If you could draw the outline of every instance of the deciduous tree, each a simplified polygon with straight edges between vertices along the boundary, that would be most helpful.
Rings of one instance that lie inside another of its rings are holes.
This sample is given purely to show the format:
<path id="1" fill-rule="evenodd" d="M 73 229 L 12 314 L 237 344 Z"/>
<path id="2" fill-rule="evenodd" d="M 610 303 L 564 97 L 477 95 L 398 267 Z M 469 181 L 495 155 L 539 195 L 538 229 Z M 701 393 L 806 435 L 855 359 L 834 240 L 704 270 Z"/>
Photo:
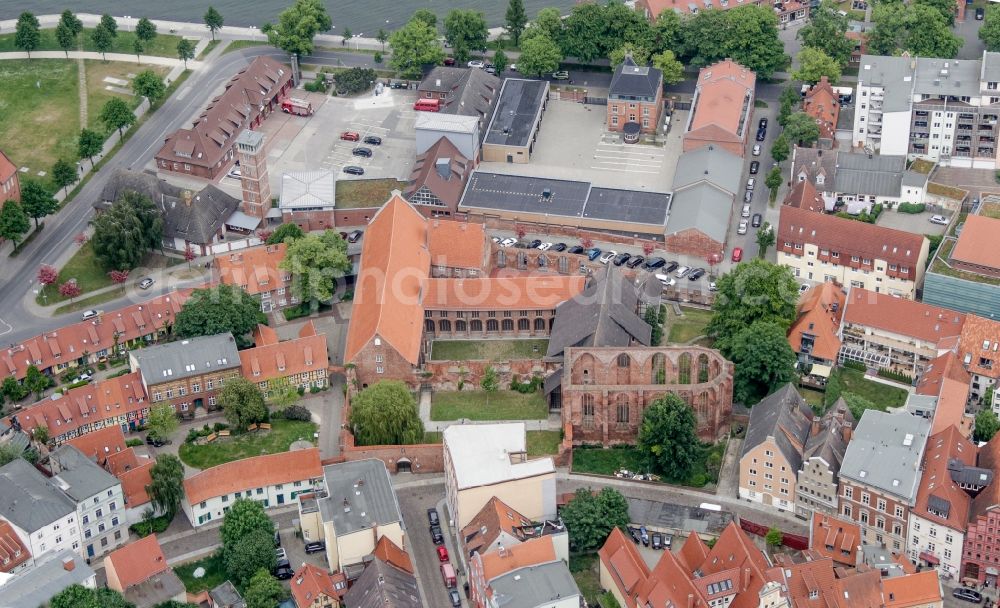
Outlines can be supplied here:
<path id="1" fill-rule="evenodd" d="M 346 26 L 343 30 L 341 35 L 342 39 L 342 46 L 346 46 L 347 42 L 354 36 L 350 28 Z"/>
<path id="2" fill-rule="evenodd" d="M 186 70 L 186 64 L 188 60 L 193 60 L 195 56 L 195 44 L 186 38 L 181 38 L 177 45 L 177 51 L 178 57 L 184 62 L 184 66 Z"/>
<path id="3" fill-rule="evenodd" d="M 493 56 L 493 63 L 497 74 L 501 74 L 507 69 L 509 62 L 507 55 L 502 49 L 498 49 Z"/>
<path id="4" fill-rule="evenodd" d="M 978 412 L 975 418 L 974 439 L 978 442 L 983 442 L 990 441 L 1000 428 L 1000 421 L 996 415 L 988 405 Z"/>
<path id="5" fill-rule="evenodd" d="M 42 264 L 39 268 L 37 276 L 38 282 L 47 286 L 55 283 L 58 279 L 58 271 L 54 266 Z"/>
<path id="6" fill-rule="evenodd" d="M 98 27 L 103 27 L 110 35 L 113 38 L 117 36 L 117 22 L 115 18 L 108 14 L 103 14 L 100 19 Z"/>
<path id="7" fill-rule="evenodd" d="M 7 376 L 0 387 L 0 393 L 10 401 L 15 402 L 19 401 L 27 397 L 30 392 L 28 388 L 24 386 L 13 376 Z"/>
<path id="8" fill-rule="evenodd" d="M 209 6 L 203 18 L 205 25 L 211 31 L 212 40 L 215 40 L 215 36 L 217 31 L 221 30 L 224 24 L 224 18 L 222 14 L 212 6 Z"/>
<path id="9" fill-rule="evenodd" d="M 763 259 L 766 255 L 767 249 L 775 244 L 776 240 L 776 235 L 774 229 L 766 220 L 757 231 L 756 236 L 756 242 L 758 246 L 758 257 Z"/>
<path id="10" fill-rule="evenodd" d="M 0 468 L 15 460 L 22 457 L 24 451 L 20 445 L 15 442 L 0 443 Z"/>
<path id="11" fill-rule="evenodd" d="M 271 537 L 273 543 L 274 523 L 267 515 L 261 503 L 248 499 L 237 499 L 226 513 L 219 533 L 224 547 L 231 545 L 241 538 L 255 532 L 262 532 Z"/>
<path id="12" fill-rule="evenodd" d="M 984 21 L 979 30 L 978 36 L 984 43 L 988 51 L 993 52 L 1000 51 L 1000 8 L 991 3 L 986 9 Z"/>
<path id="13" fill-rule="evenodd" d="M 79 34 L 83 31 L 84 27 L 82 22 L 70 9 L 66 9 L 61 14 L 59 23 L 65 25 L 72 33 L 75 36 Z"/>
<path id="14" fill-rule="evenodd" d="M 120 137 L 123 135 L 123 129 L 129 127 L 135 123 L 136 118 L 132 111 L 122 98 L 114 97 L 105 103 L 100 112 L 100 119 L 109 130 L 117 129 Z"/>
<path id="15" fill-rule="evenodd" d="M 772 158 L 776 163 L 780 163 L 787 159 L 790 153 L 790 146 L 788 137 L 785 133 L 781 133 L 774 141 L 771 148 L 771 154 Z"/>
<path id="16" fill-rule="evenodd" d="M 559 10 L 555 8 L 549 7 L 540 10 L 536 16 L 535 20 L 528 26 L 522 34 L 522 40 L 529 31 L 533 34 L 541 33 L 547 35 L 550 39 L 558 44 L 561 38 L 563 31 L 563 21 Z"/>
<path id="17" fill-rule="evenodd" d="M 49 608 L 135 608 L 135 606 L 126 600 L 121 593 L 107 588 L 91 589 L 78 584 L 74 584 L 64 589 L 51 598 L 48 604 Z"/>
<path id="18" fill-rule="evenodd" d="M 491 366 L 487 366 L 480 382 L 480 385 L 483 390 L 488 393 L 494 393 L 498 390 L 499 386 L 496 370 Z"/>
<path id="19" fill-rule="evenodd" d="M 385 44 L 389 39 L 389 32 L 380 27 L 375 37 L 375 38 L 381 45 L 381 51 L 384 52 L 385 50 Z"/>
<path id="20" fill-rule="evenodd" d="M 102 59 L 106 60 L 106 52 L 112 49 L 114 36 L 116 35 L 109 30 L 102 23 L 91 32 L 90 37 L 94 46 L 102 55 Z"/>
<path id="21" fill-rule="evenodd" d="M 424 23 L 433 29 L 436 29 L 437 25 L 437 17 L 435 13 L 428 9 L 419 9 L 411 16 L 411 21 L 416 20 Z"/>
<path id="22" fill-rule="evenodd" d="M 125 191 L 111 207 L 93 220 L 94 230 L 92 245 L 98 260 L 106 270 L 129 270 L 138 266 L 148 251 L 161 245 L 163 229 L 163 220 L 152 201 L 146 196 L 133 191 Z"/>
<path id="23" fill-rule="evenodd" d="M 705 10 L 684 21 L 681 47 L 684 55 L 693 65 L 704 66 L 725 58 L 730 58 L 757 73 L 758 77 L 765 78 L 787 66 L 788 60 L 783 44 L 778 36 L 777 18 L 772 8 L 763 6 L 745 5 L 723 11 L 719 10 Z"/>
<path id="24" fill-rule="evenodd" d="M 804 47 L 797 56 L 800 68 L 793 73 L 792 78 L 811 84 L 817 83 L 825 76 L 831 84 L 835 84 L 839 81 L 841 74 L 841 67 L 838 61 L 828 55 L 820 49 L 809 47 Z"/>
<path id="25" fill-rule="evenodd" d="M 191 337 L 206 336 L 229 332 L 233 334 L 239 346 L 245 347 L 250 345 L 249 335 L 258 324 L 266 323 L 266 318 L 260 310 L 260 303 L 238 286 L 221 284 L 214 287 L 194 290 L 176 317 L 172 332 L 179 337 Z"/>
<path id="26" fill-rule="evenodd" d="M 184 495 L 183 485 L 184 473 L 183 465 L 177 456 L 165 453 L 157 455 L 156 462 L 150 470 L 151 482 L 146 488 L 154 507 L 158 513 L 166 515 L 171 520 L 179 509 Z M 168 404 L 162 404 L 168 407 L 173 408 Z"/>
<path id="27" fill-rule="evenodd" d="M 30 220 L 18 201 L 8 200 L 0 208 L 0 237 L 11 241 L 16 244 L 20 239 L 30 228 Z"/>
<path id="28" fill-rule="evenodd" d="M 87 129 L 82 129 L 78 139 L 78 153 L 82 158 L 86 158 L 90 160 L 93 168 L 94 164 L 93 157 L 101 152 L 105 141 L 103 136 L 98 132 Z"/>
<path id="29" fill-rule="evenodd" d="M 508 6 L 505 15 L 506 30 L 515 46 L 518 44 L 521 35 L 527 23 L 527 17 L 523 0 L 509 0 Z"/>
<path id="30" fill-rule="evenodd" d="M 541 33 L 521 40 L 521 54 L 517 61 L 518 71 L 526 76 L 535 77 L 557 70 L 563 57 L 558 45 L 546 35 Z"/>
<path id="31" fill-rule="evenodd" d="M 78 181 L 79 177 L 76 166 L 71 162 L 61 158 L 54 163 L 51 172 L 51 176 L 53 183 L 57 189 L 64 188 L 64 195 L 67 194 L 68 187 Z"/>
<path id="32" fill-rule="evenodd" d="M 224 412 L 227 421 L 235 428 L 242 431 L 252 424 L 267 421 L 268 413 L 263 396 L 257 385 L 243 378 L 235 378 L 227 381 L 220 392 L 218 401 Z"/>
<path id="33" fill-rule="evenodd" d="M 133 51 L 137 56 L 137 64 L 139 64 L 141 58 L 141 54 L 145 51 L 145 44 L 143 40 L 137 37 L 133 41 Z"/>
<path id="34" fill-rule="evenodd" d="M 71 278 L 60 285 L 58 289 L 59 293 L 62 297 L 70 299 L 72 301 L 81 294 L 81 290 L 75 278 Z"/>
<path id="35" fill-rule="evenodd" d="M 166 403 L 159 403 L 151 407 L 147 422 L 147 426 L 151 433 L 156 437 L 165 440 L 169 438 L 177 429 L 179 425 L 176 412 L 172 404 Z"/>
<path id="36" fill-rule="evenodd" d="M 266 569 L 260 569 L 252 576 L 246 584 L 243 595 L 247 608 L 272 608 L 278 604 L 287 597 L 288 593 L 278 580 L 273 577 Z"/>
<path id="37" fill-rule="evenodd" d="M 787 327 L 773 321 L 755 321 L 737 334 L 732 340 L 727 356 L 734 364 L 735 368 L 733 397 L 735 401 L 748 405 L 755 403 L 762 398 L 793 379 L 796 359 L 786 337 Z"/>
<path id="38" fill-rule="evenodd" d="M 846 36 L 848 25 L 848 18 L 839 13 L 839 6 L 831 0 L 824 0 L 820 6 L 812 9 L 809 22 L 800 29 L 797 36 L 802 42 L 803 46 L 821 50 L 834 59 L 841 67 L 845 67 L 849 62 L 855 43 Z"/>
<path id="39" fill-rule="evenodd" d="M 913 3 L 908 5 L 892 2 L 883 2 L 875 5 L 872 18 L 876 25 L 871 31 L 868 42 L 869 53 L 886 55 L 897 54 L 901 51 L 907 51 L 912 55 L 924 57 L 952 58 L 956 56 L 963 43 L 962 39 L 951 31 L 947 19 L 935 8 L 926 4 Z"/>
<path id="40" fill-rule="evenodd" d="M 606 35 L 607 25 L 603 6 L 595 3 L 576 4 L 572 9 L 569 16 L 563 22 L 563 35 L 560 42 L 563 54 L 567 56 L 575 57 L 583 62 L 588 63 L 600 57 L 608 56 L 610 50 L 607 46 L 607 39 Z M 519 66 L 524 62 L 523 57 L 518 62 Z M 615 44 L 623 42 L 616 39 Z"/>
<path id="41" fill-rule="evenodd" d="M 279 267 L 292 273 L 291 289 L 294 296 L 304 303 L 309 302 L 316 305 L 320 302 L 329 302 L 333 297 L 337 281 L 350 269 L 351 265 L 346 253 L 347 245 L 343 238 L 333 230 L 327 230 L 322 233 L 312 233 L 291 241 L 287 246 L 285 257 Z"/>
<path id="42" fill-rule="evenodd" d="M 675 84 L 684 80 L 683 69 L 683 64 L 677 60 L 673 51 L 669 50 L 665 50 L 652 57 L 653 66 L 661 70 L 664 84 Z"/>
<path id="43" fill-rule="evenodd" d="M 690 476 L 699 455 L 700 445 L 696 432 L 697 424 L 693 409 L 674 393 L 668 393 L 651 403 L 643 413 L 637 444 L 655 470 L 671 481 L 683 482 Z"/>
<path id="44" fill-rule="evenodd" d="M 776 548 L 782 544 L 783 540 L 783 534 L 781 530 L 777 528 L 770 528 L 765 536 L 765 543 L 772 549 Z"/>
<path id="45" fill-rule="evenodd" d="M 755 259 L 740 264 L 717 281 L 716 299 L 713 305 L 713 316 L 705 331 L 716 338 L 715 345 L 727 355 L 731 352 L 734 338 L 754 321 L 775 322 L 784 332 L 796 317 L 796 305 L 798 297 L 798 286 L 791 272 L 787 267 Z"/>
<path id="46" fill-rule="evenodd" d="M 162 78 L 152 70 L 144 70 L 135 76 L 132 83 L 133 89 L 136 94 L 147 98 L 151 104 L 156 104 L 163 99 L 166 93 L 166 87 Z"/>
<path id="47" fill-rule="evenodd" d="M 15 27 L 15 32 L 14 43 L 17 48 L 27 53 L 30 59 L 30 53 L 38 48 L 41 38 L 39 21 L 32 13 L 25 11 L 20 14 Z"/>
<path id="48" fill-rule="evenodd" d="M 50 438 L 50 433 L 48 428 L 45 424 L 40 424 L 33 429 L 32 434 L 34 441 L 41 445 L 47 445 Z"/>
<path id="49" fill-rule="evenodd" d="M 57 24 L 55 31 L 55 35 L 57 42 L 68 58 L 68 51 L 77 47 L 77 36 L 73 33 L 72 28 L 61 22 Z"/>
<path id="50" fill-rule="evenodd" d="M 381 445 L 414 444 L 423 442 L 424 428 L 412 395 L 406 385 L 397 381 L 381 381 L 364 389 L 354 397 L 351 404 L 350 423 L 357 445 Z"/>
<path id="51" fill-rule="evenodd" d="M 487 46 L 488 31 L 483 13 L 469 9 L 452 9 L 446 16 L 444 22 L 445 37 L 452 48 L 455 59 L 459 62 L 468 61 L 471 51 L 479 51 Z"/>
<path id="52" fill-rule="evenodd" d="M 226 572 L 230 578 L 242 586 L 247 584 L 256 572 L 262 570 L 269 572 L 273 569 L 276 563 L 276 557 L 273 544 L 273 532 L 269 534 L 258 530 L 243 536 L 231 543 L 224 545 L 223 555 Z"/>
<path id="53" fill-rule="evenodd" d="M 311 55 L 314 48 L 313 40 L 316 34 L 331 29 L 332 23 L 324 4 L 321 0 L 296 0 L 295 4 L 283 11 L 279 16 L 278 25 L 266 24 L 262 30 L 267 35 L 269 43 L 292 54 L 303 56 Z"/>
<path id="54" fill-rule="evenodd" d="M 23 383 L 24 387 L 30 392 L 34 393 L 38 399 L 41 399 L 43 392 L 53 385 L 53 380 L 49 377 L 39 371 L 35 365 L 29 365 L 26 370 L 26 374 Z"/>
<path id="55" fill-rule="evenodd" d="M 568 530 L 570 545 L 575 552 L 594 551 L 602 545 L 615 527 L 624 529 L 628 524 L 629 520 L 627 499 L 615 489 L 605 487 L 595 496 L 589 488 L 579 488 L 571 499 L 562 509 L 560 515 Z"/>
<path id="56" fill-rule="evenodd" d="M 765 185 L 769 191 L 769 198 L 771 202 L 774 202 L 776 198 L 778 190 L 783 182 L 782 174 L 780 167 L 773 167 L 769 172 L 765 179 Z"/>
<path id="57" fill-rule="evenodd" d="M 293 223 L 284 223 L 280 225 L 266 238 L 266 245 L 272 245 L 285 242 L 289 240 L 293 240 L 303 237 L 304 233 L 300 227 Z"/>
<path id="58" fill-rule="evenodd" d="M 157 28 L 147 17 L 141 17 L 138 22 L 135 29 L 135 34 L 138 39 L 146 43 L 151 42 L 157 36 Z"/>
<path id="59" fill-rule="evenodd" d="M 21 196 L 21 204 L 24 210 L 34 221 L 36 229 L 38 229 L 39 219 L 58 211 L 58 203 L 48 189 L 39 182 L 34 180 L 30 180 L 25 182 L 22 187 Z"/>
<path id="60" fill-rule="evenodd" d="M 803 112 L 796 112 L 791 115 L 786 122 L 782 135 L 786 136 L 789 142 L 802 147 L 808 147 L 815 143 L 819 137 L 819 129 L 814 118 Z"/>
<path id="61" fill-rule="evenodd" d="M 108 275 L 112 282 L 116 284 L 121 284 L 125 283 L 128 279 L 130 272 L 127 270 L 113 270 L 108 272 Z"/>
<path id="62" fill-rule="evenodd" d="M 644 47 L 639 46 L 632 43 L 626 43 L 610 51 L 609 57 L 611 66 L 617 66 L 621 64 L 626 56 L 630 56 L 637 65 L 644 65 L 649 62 L 650 53 L 649 49 Z"/>
<path id="63" fill-rule="evenodd" d="M 405 78 L 419 78 L 422 72 L 422 66 L 426 64 L 439 64 L 444 58 L 444 53 L 438 41 L 437 32 L 433 27 L 415 16 L 403 27 L 393 32 L 390 37 L 389 42 L 392 53 L 389 64 Z"/>

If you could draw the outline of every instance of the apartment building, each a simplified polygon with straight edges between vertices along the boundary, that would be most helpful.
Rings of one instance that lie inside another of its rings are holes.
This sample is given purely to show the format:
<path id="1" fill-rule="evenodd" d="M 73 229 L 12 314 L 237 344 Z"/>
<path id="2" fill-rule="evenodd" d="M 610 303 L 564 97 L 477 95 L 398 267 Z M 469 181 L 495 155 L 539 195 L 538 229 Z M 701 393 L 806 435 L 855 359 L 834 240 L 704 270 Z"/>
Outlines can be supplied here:
<path id="1" fill-rule="evenodd" d="M 1000 114 L 1000 54 L 985 52 L 981 59 L 969 60 L 864 55 L 861 59 L 855 98 L 856 104 L 852 139 L 853 146 L 884 154 L 926 158 L 945 165 L 992 169 L 998 166 L 997 154 L 998 118 Z"/>
<path id="2" fill-rule="evenodd" d="M 258 385 L 266 400 L 277 381 L 285 380 L 291 387 L 307 390 L 327 387 L 329 383 L 327 343 L 325 334 L 317 334 L 312 321 L 308 321 L 300 329 L 298 337 L 282 341 L 275 330 L 265 325 L 259 325 L 254 331 L 253 335 L 256 346 L 239 352 L 242 377 Z"/>
<path id="3" fill-rule="evenodd" d="M 838 509 L 839 472 L 856 423 L 851 411 L 844 400 L 840 397 L 821 417 L 814 416 L 802 456 L 802 463 L 797 475 L 796 500 L 796 513 L 805 517 L 815 513 L 836 514 Z"/>
<path id="4" fill-rule="evenodd" d="M 929 243 L 924 236 L 788 206 L 781 208 L 776 246 L 778 263 L 788 266 L 798 279 L 813 281 L 834 281 L 842 285 L 860 288 L 913 300 L 917 288 L 922 282 Z"/>
<path id="5" fill-rule="evenodd" d="M 84 554 L 89 558 L 104 554 L 127 542 L 129 537 L 125 502 L 121 482 L 73 446 L 67 445 L 58 448 L 50 454 L 48 467 L 52 477 L 48 480 L 76 504 L 76 519 L 79 523 L 80 537 Z"/>
<path id="6" fill-rule="evenodd" d="M 811 288 L 801 296 L 797 308 L 797 317 L 790 327 L 787 336 L 790 346 L 800 362 L 813 365 L 816 372 L 816 366 L 831 367 L 836 364 L 841 347 L 841 340 L 837 334 L 840 327 L 846 296 L 844 288 L 833 282 L 824 282 Z"/>
<path id="7" fill-rule="evenodd" d="M 920 479 L 920 470 L 931 425 L 929 420 L 902 412 L 891 414 L 871 409 L 865 411 L 847 448 L 840 471 L 839 500 L 841 517 L 860 523 L 863 543 L 883 547 L 895 554 L 906 553 L 907 527 L 910 513 L 916 502 Z"/>
<path id="8" fill-rule="evenodd" d="M 818 148 L 804 148 L 795 146 L 792 153 L 791 179 L 793 183 L 809 181 L 823 200 L 823 207 L 829 211 L 843 211 L 853 215 L 871 211 L 875 204 L 892 207 L 901 202 L 924 203 L 929 175 L 907 169 L 907 157 L 902 155 L 877 155 L 841 150 L 826 150 Z"/>
<path id="9" fill-rule="evenodd" d="M 842 321 L 838 333 L 842 344 L 837 362 L 854 361 L 876 368 L 885 368 L 914 377 L 920 376 L 942 351 L 954 348 L 963 332 L 966 321 L 966 314 L 862 288 L 853 287 L 849 290 Z"/>
<path id="10" fill-rule="evenodd" d="M 634 143 L 638 141 L 639 133 L 655 133 L 658 129 L 663 106 L 662 100 L 663 88 L 662 71 L 656 68 L 637 65 L 629 54 L 615 70 L 609 89 L 607 111 L 606 127 L 611 131 L 622 132 L 626 143 Z"/>
<path id="11" fill-rule="evenodd" d="M 235 340 L 231 333 L 184 339 L 165 344 L 152 346 L 129 354 L 130 367 L 133 372 L 138 371 L 145 391 L 151 403 L 167 402 L 174 406 L 180 416 L 189 417 L 216 407 L 216 395 L 226 380 L 240 376 L 241 363 Z"/>
<path id="12" fill-rule="evenodd" d="M 61 551 L 70 551 L 79 555 L 84 554 L 80 549 L 81 535 L 76 502 L 24 459 L 18 458 L 0 468 L 0 511 L 31 557 L 30 565 L 40 562 Z"/>
<path id="13" fill-rule="evenodd" d="M 97 575 L 83 557 L 69 550 L 63 550 L 18 576 L 4 578 L 0 583 L 0 601 L 4 607 L 48 606 L 51 599 L 72 585 L 79 585 L 88 589 L 97 589 Z"/>
<path id="14" fill-rule="evenodd" d="M 262 312 L 267 313 L 274 309 L 299 304 L 298 299 L 293 296 L 290 288 L 292 277 L 290 272 L 279 267 L 284 258 L 287 245 L 283 243 L 249 248 L 217 256 L 214 261 L 218 271 L 219 280 L 224 284 L 238 286 L 251 295 L 259 298 Z"/>
<path id="15" fill-rule="evenodd" d="M 991 387 L 993 390 L 993 402 L 985 405 L 1000 413 L 1000 391 L 997 385 L 1000 378 L 1000 322 L 973 315 L 968 315 L 959 342 L 957 351 L 963 365 L 972 376 L 970 397 L 975 400 L 986 397 Z"/>
<path id="16" fill-rule="evenodd" d="M 471 556 L 468 567 L 471 604 L 477 608 L 493 608 L 506 605 L 528 608 L 576 608 L 581 605 L 582 599 L 578 588 L 568 568 L 567 558 L 558 554 L 553 536 L 541 536 L 510 547 L 500 547 L 496 551 L 485 553 L 476 552 Z"/>

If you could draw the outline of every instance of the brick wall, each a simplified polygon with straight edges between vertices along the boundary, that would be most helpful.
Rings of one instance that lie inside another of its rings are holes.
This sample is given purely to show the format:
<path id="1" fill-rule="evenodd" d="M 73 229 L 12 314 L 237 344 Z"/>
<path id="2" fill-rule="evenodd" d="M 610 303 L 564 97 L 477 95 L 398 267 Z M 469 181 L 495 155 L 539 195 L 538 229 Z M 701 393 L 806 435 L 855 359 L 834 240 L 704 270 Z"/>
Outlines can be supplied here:
<path id="1" fill-rule="evenodd" d="M 332 229 L 336 226 L 335 217 L 339 212 L 335 211 L 299 211 L 291 212 L 287 211 L 283 212 L 282 217 L 283 223 L 293 223 L 300 227 L 304 232 Z"/>
<path id="2" fill-rule="evenodd" d="M 487 367 L 492 365 L 497 374 L 501 388 L 507 389 L 512 380 L 523 382 L 530 381 L 533 376 L 545 376 L 559 368 L 562 364 L 532 359 L 518 359 L 503 362 L 479 361 L 430 361 L 425 363 L 423 368 L 432 374 L 427 380 L 435 390 L 457 390 L 459 381 L 463 382 L 465 386 L 478 387 Z"/>
<path id="3" fill-rule="evenodd" d="M 666 250 L 694 256 L 707 260 L 714 254 L 725 256 L 724 245 L 700 231 L 695 229 L 689 229 L 666 236 Z"/>
<path id="4" fill-rule="evenodd" d="M 337 209 L 334 213 L 334 225 L 338 227 L 355 227 L 366 226 L 378 211 L 381 207 L 373 207 L 369 208 L 345 209 Z"/>

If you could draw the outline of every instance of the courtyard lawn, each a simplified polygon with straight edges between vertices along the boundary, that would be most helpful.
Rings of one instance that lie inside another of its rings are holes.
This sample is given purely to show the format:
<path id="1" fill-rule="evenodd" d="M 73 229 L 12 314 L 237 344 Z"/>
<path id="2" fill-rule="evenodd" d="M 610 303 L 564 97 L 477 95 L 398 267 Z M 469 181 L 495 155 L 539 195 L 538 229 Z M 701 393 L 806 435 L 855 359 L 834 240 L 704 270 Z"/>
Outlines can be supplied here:
<path id="1" fill-rule="evenodd" d="M 705 334 L 705 330 L 712 316 L 711 310 L 687 307 L 681 307 L 683 316 L 676 316 L 672 307 L 667 305 L 667 319 L 665 323 L 664 333 L 667 343 L 676 344 L 683 344 Z"/>
<path id="2" fill-rule="evenodd" d="M 561 441 L 561 431 L 527 431 L 526 438 L 528 457 L 531 458 L 550 455 L 557 455 Z"/>
<path id="3" fill-rule="evenodd" d="M 158 32 L 156 37 L 146 45 L 143 55 L 177 58 L 177 44 L 182 37 Z M 133 47 L 135 36 L 134 32 L 126 31 L 120 25 L 109 53 L 122 53 L 134 56 Z M 42 29 L 39 45 L 36 51 L 61 51 L 55 36 L 55 29 Z M 0 35 L 0 52 L 17 52 L 22 51 L 14 45 L 14 33 Z M 91 39 L 92 28 L 85 28 L 78 38 L 78 48 L 81 43 L 83 51 L 97 51 Z M 133 20 L 132 28 L 136 20 Z"/>
<path id="4" fill-rule="evenodd" d="M 648 466 L 645 457 L 636 446 L 618 446 L 610 448 L 590 447 L 574 447 L 572 458 L 572 471 L 578 473 L 591 473 L 612 476 L 620 469 L 643 473 L 655 471 Z M 694 464 L 691 474 L 686 480 L 674 480 L 662 479 L 666 482 L 693 487 L 702 487 L 709 483 L 716 483 L 718 476 L 718 467 L 724 455 L 726 442 L 710 445 L 702 444 L 699 458 Z M 716 468 L 710 471 L 710 466 Z M 714 464 L 709 464 L 714 460 Z"/>
<path id="5" fill-rule="evenodd" d="M 53 164 L 59 158 L 76 160 L 77 139 L 80 127 L 79 116 L 78 65 L 74 61 L 36 59 L 32 60 L 11 60 L 0 62 L 0 132 L 0 139 L 4 151 L 18 167 L 29 167 L 28 176 L 36 177 L 38 171 L 50 172 Z"/>
<path id="6" fill-rule="evenodd" d="M 544 356 L 548 345 L 548 339 L 527 339 L 523 340 L 433 340 L 431 360 L 455 361 L 484 360 L 534 359 Z"/>
<path id="7" fill-rule="evenodd" d="M 174 571 L 184 584 L 187 592 L 194 593 L 211 589 L 225 582 L 227 578 L 221 553 L 221 551 L 200 560 L 175 567 Z M 193 572 L 200 567 L 205 568 L 205 575 L 200 578 L 195 578 Z"/>
<path id="8" fill-rule="evenodd" d="M 211 444 L 199 445 L 184 442 L 179 449 L 179 456 L 184 463 L 194 468 L 203 469 L 240 459 L 258 455 L 285 452 L 294 441 L 301 440 L 312 441 L 317 425 L 311 422 L 276 419 L 272 421 L 272 429 L 268 432 L 247 433 L 226 439 L 218 439 Z"/>
<path id="9" fill-rule="evenodd" d="M 425 431 L 424 436 L 423 443 L 428 444 L 443 444 L 443 431 Z"/>
<path id="10" fill-rule="evenodd" d="M 165 66 L 137 66 L 133 63 L 119 62 L 104 62 L 97 60 L 85 60 L 87 83 L 88 128 L 102 133 L 106 131 L 104 124 L 99 119 L 101 109 L 106 102 L 113 98 L 121 98 L 133 109 L 139 105 L 141 98 L 134 95 L 127 95 L 108 90 L 107 86 L 117 86 L 104 81 L 106 77 L 127 81 L 130 83 L 119 87 L 131 91 L 131 83 L 130 74 L 135 74 L 139 71 L 151 70 L 164 78 L 170 70 Z"/>
<path id="11" fill-rule="evenodd" d="M 569 569 L 580 591 L 590 606 L 598 606 L 598 599 L 602 592 L 598 563 L 598 555 L 594 553 L 571 555 L 569 562 Z"/>
<path id="12" fill-rule="evenodd" d="M 408 183 L 390 178 L 377 179 L 336 180 L 336 204 L 338 208 L 357 208 L 380 207 L 389 199 L 393 190 L 404 190 Z"/>
<path id="13" fill-rule="evenodd" d="M 820 391 L 799 386 L 798 391 L 806 402 L 817 413 L 822 413 L 825 409 L 824 405 L 825 393 Z"/>
<path id="14" fill-rule="evenodd" d="M 548 418 L 548 408 L 543 395 L 539 392 L 524 394 L 515 391 L 501 390 L 488 395 L 485 391 L 435 391 L 432 396 L 431 421 L 448 421 L 464 419 L 481 421 L 486 420 L 534 420 Z"/>
<path id="15" fill-rule="evenodd" d="M 825 402 L 827 406 L 832 405 L 841 394 L 853 393 L 872 401 L 882 412 L 889 408 L 903 406 L 909 394 L 906 390 L 865 379 L 864 373 L 858 370 L 839 366 L 830 376 L 825 395 Z"/>

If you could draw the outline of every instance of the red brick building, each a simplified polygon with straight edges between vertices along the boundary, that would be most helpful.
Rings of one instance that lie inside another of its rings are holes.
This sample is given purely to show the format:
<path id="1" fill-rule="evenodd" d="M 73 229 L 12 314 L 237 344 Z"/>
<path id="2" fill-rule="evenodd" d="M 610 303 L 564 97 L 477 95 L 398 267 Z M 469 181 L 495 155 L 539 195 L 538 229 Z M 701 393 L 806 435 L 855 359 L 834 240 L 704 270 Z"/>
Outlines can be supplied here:
<path id="1" fill-rule="evenodd" d="M 823 76 L 821 81 L 812 86 L 806 93 L 802 103 L 803 111 L 814 119 L 819 129 L 820 139 L 830 141 L 832 145 L 836 147 L 836 131 L 840 108 L 839 97 L 830 84 L 827 77 Z"/>
<path id="2" fill-rule="evenodd" d="M 685 152 L 704 146 L 714 145 L 740 157 L 744 156 L 754 105 L 756 76 L 754 72 L 730 59 L 727 59 L 701 69 L 699 75 L 688 121 L 683 136 L 683 148 Z"/>
<path id="3" fill-rule="evenodd" d="M 660 13 L 666 10 L 678 12 L 685 15 L 690 14 L 695 14 L 701 10 L 714 9 L 721 10 L 750 5 L 773 7 L 778 15 L 779 23 L 786 24 L 806 19 L 809 12 L 809 3 L 796 0 L 782 2 L 778 0 L 754 0 L 748 1 L 728 0 L 636 0 L 636 9 L 642 12 L 653 23 Z"/>
<path id="4" fill-rule="evenodd" d="M 994 475 L 987 486 L 973 499 L 969 511 L 969 521 L 965 536 L 960 575 L 962 579 L 971 579 L 979 583 L 988 583 L 995 588 L 1000 576 L 1000 482 L 995 473 L 1000 466 L 1000 433 L 979 449 L 977 467 L 994 471 Z"/>
<path id="5" fill-rule="evenodd" d="M 663 88 L 662 72 L 658 69 L 648 66 L 638 66 L 630 56 L 626 56 L 622 64 L 616 67 L 610 86 L 608 98 L 606 128 L 611 131 L 624 132 L 626 143 L 635 143 L 638 133 L 656 133 L 663 108 L 662 96 Z M 634 125 L 633 129 L 626 128 L 630 124 Z"/>
<path id="6" fill-rule="evenodd" d="M 0 150 L 0 207 L 4 201 L 10 200 L 20 201 L 20 187 L 18 174 L 16 165 Z"/>
<path id="7" fill-rule="evenodd" d="M 274 309 L 298 304 L 298 300 L 291 295 L 290 285 L 292 280 L 291 273 L 278 267 L 284 258 L 287 245 L 283 243 L 249 248 L 217 256 L 214 261 L 218 271 L 219 280 L 224 284 L 239 286 L 250 295 L 259 297 L 261 301 L 261 310 L 266 313 Z"/>
<path id="8" fill-rule="evenodd" d="M 254 129 L 272 112 L 279 108 L 280 100 L 292 85 L 291 70 L 286 66 L 268 57 L 261 56 L 256 58 L 246 67 L 231 78 L 222 94 L 213 99 L 190 128 L 179 129 L 167 137 L 165 143 L 155 155 L 157 168 L 162 171 L 181 173 L 214 180 L 226 171 L 235 157 L 235 141 L 244 129 Z"/>

